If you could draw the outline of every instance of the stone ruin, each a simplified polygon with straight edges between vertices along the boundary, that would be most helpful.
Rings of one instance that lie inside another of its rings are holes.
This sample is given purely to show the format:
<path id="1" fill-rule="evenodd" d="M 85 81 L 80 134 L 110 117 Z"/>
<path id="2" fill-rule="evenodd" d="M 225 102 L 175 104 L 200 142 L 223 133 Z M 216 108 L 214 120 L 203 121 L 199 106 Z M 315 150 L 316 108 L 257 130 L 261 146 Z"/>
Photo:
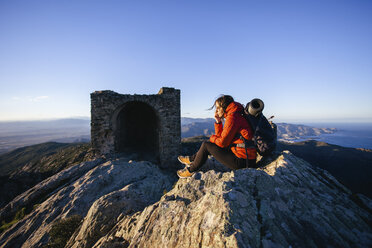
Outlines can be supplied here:
<path id="1" fill-rule="evenodd" d="M 119 94 L 113 91 L 96 91 L 91 94 L 91 141 L 93 152 L 97 155 L 122 155 L 135 160 L 145 160 L 157 163 L 163 168 L 175 167 L 177 157 L 180 153 L 181 149 L 180 96 L 180 90 L 172 88 L 163 87 L 156 95 L 139 95 Z"/>

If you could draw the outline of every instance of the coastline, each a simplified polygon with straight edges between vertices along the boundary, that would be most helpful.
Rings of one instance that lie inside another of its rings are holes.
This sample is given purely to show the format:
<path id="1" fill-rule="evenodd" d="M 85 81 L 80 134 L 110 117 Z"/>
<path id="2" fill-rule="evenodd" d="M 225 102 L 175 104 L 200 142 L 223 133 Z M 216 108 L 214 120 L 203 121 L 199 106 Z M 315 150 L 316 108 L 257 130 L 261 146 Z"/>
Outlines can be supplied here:
<path id="1" fill-rule="evenodd" d="M 300 142 L 308 140 L 314 140 L 323 142 L 344 147 L 369 149 L 372 149 L 372 127 L 366 126 L 363 128 L 359 128 L 355 125 L 348 126 L 350 127 L 344 125 L 342 126 L 339 125 L 336 132 L 331 134 L 321 134 L 317 136 L 306 136 L 301 138 L 295 139 L 289 139 L 287 140 L 283 139 L 279 139 L 279 141 L 283 141 L 292 143 L 293 142 Z M 325 125 L 329 127 L 331 125 Z"/>

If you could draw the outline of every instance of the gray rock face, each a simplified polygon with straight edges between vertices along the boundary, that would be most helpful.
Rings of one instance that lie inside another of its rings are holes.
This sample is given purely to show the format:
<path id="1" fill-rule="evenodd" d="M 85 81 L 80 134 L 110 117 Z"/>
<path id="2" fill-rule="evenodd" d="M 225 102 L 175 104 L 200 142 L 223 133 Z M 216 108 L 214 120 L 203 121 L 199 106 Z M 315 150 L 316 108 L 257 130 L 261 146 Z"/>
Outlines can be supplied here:
<path id="1" fill-rule="evenodd" d="M 103 196 L 94 202 L 87 214 L 80 229 L 76 232 L 69 242 L 68 247 L 92 247 L 99 238 L 107 234 L 116 223 L 116 219 L 120 215 L 126 216 L 142 210 L 147 206 L 157 201 L 165 191 L 171 187 L 171 183 L 164 178 L 164 175 L 157 173 L 152 173 L 146 177 L 146 178 L 127 185 L 123 188 Z"/>
<path id="2" fill-rule="evenodd" d="M 100 235 L 105 234 L 114 221 L 122 212 L 127 214 L 138 211 L 159 199 L 165 190 L 169 190 L 172 184 L 171 178 L 162 173 L 157 166 L 146 162 L 135 162 L 131 163 L 119 160 L 98 164 L 76 180 L 67 184 L 58 190 L 42 203 L 32 212 L 19 222 L 0 236 L 0 247 L 40 247 L 48 241 L 48 233 L 53 225 L 57 221 L 73 215 L 79 215 L 89 220 L 88 224 L 86 220 L 80 229 L 85 230 L 89 224 L 89 230 L 83 234 L 77 233 L 76 238 L 75 247 L 89 247 L 90 244 L 95 242 L 96 235 Z M 44 182 L 30 190 L 31 194 L 38 187 L 43 188 Z M 57 174 L 55 180 L 58 180 L 58 176 L 67 174 L 62 172 Z M 89 217 L 94 214 L 94 219 Z M 28 197 L 27 193 L 24 197 Z M 80 239 L 84 236 L 84 240 Z"/>
<path id="3" fill-rule="evenodd" d="M 172 189 L 174 178 L 161 172 L 156 165 L 145 162 L 128 163 L 121 160 L 106 162 L 95 167 L 75 181 L 60 189 L 20 222 L 0 236 L 0 247 L 40 247 L 47 242 L 49 232 L 54 222 L 77 213 L 85 219 L 69 240 L 65 247 L 301 247 L 372 247 L 371 212 L 371 199 L 361 196 L 353 196 L 350 191 L 340 184 L 327 172 L 313 167 L 288 152 L 284 152 L 261 169 L 245 169 L 234 171 L 208 170 L 205 168 L 188 179 L 179 179 Z M 211 158 L 206 167 L 220 166 Z"/>
<path id="4" fill-rule="evenodd" d="M 39 200 L 37 199 L 49 196 L 47 195 L 59 188 L 64 186 L 67 182 L 73 182 L 88 171 L 103 162 L 100 158 L 92 161 L 86 162 L 76 165 L 64 170 L 45 180 L 23 193 L 18 196 L 12 201 L 0 210 L 0 219 L 5 219 L 13 215 L 20 209 L 28 206 L 33 204 Z"/>
<path id="5" fill-rule="evenodd" d="M 316 170 L 305 162 L 288 153 L 284 154 L 262 169 L 246 169 L 224 173 L 212 171 L 195 174 L 192 178 L 179 180 L 172 191 L 163 196 L 160 201 L 131 216 L 124 216 L 106 237 L 101 238 L 95 247 L 121 247 L 125 245 L 132 247 L 325 247 L 368 247 L 372 245 L 371 222 L 371 214 L 364 204 L 362 208 L 352 200 L 350 191 L 343 187 L 330 175 L 324 171 Z"/>

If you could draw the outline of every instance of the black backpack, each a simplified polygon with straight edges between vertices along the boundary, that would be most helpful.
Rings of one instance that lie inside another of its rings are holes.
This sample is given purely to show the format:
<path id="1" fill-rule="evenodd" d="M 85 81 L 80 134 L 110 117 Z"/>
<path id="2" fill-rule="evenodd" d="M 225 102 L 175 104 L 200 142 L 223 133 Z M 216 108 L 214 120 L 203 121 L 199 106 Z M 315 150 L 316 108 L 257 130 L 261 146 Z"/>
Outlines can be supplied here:
<path id="1" fill-rule="evenodd" d="M 251 102 L 247 103 L 243 114 L 244 118 L 248 121 L 252 128 L 253 132 L 253 136 L 252 140 L 247 140 L 242 137 L 244 141 L 246 148 L 255 148 L 258 153 L 262 156 L 270 156 L 275 150 L 277 143 L 277 126 L 271 120 L 270 123 L 267 119 L 262 113 L 263 107 L 264 109 L 264 104 L 262 100 L 255 98 Z M 271 116 L 269 120 L 273 118 L 275 116 Z"/>

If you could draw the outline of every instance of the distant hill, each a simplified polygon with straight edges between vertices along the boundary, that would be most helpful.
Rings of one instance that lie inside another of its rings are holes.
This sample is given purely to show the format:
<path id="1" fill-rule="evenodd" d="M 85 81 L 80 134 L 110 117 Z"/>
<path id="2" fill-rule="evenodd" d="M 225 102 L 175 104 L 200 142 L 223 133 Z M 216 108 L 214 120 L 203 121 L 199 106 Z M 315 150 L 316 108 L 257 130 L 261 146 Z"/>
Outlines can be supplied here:
<path id="1" fill-rule="evenodd" d="M 214 119 L 212 118 L 193 118 L 185 117 L 181 117 L 181 126 L 183 126 L 194 123 L 213 123 L 214 121 Z"/>
<path id="2" fill-rule="evenodd" d="M 213 120 L 209 122 L 193 122 L 186 125 L 182 125 L 181 128 L 181 134 L 182 138 L 188 137 L 192 137 L 202 135 L 209 136 L 213 134 L 214 132 L 214 120 Z"/>
<path id="3" fill-rule="evenodd" d="M 0 122 L 0 154 L 22 147 L 47 142 L 72 143 L 73 142 L 90 142 L 90 118 L 82 119 L 64 119 L 45 121 L 32 121 L 10 122 Z M 290 124 L 286 123 L 278 123 L 278 140 L 289 141 L 296 139 L 307 137 L 315 137 L 321 134 L 328 133 L 333 133 L 337 130 L 333 128 L 316 128 L 303 125 Z M 191 137 L 202 135 L 207 136 L 214 134 L 214 118 L 193 118 L 181 117 L 181 134 L 182 138 Z"/>
<path id="4" fill-rule="evenodd" d="M 278 123 L 277 125 L 278 139 L 284 141 L 299 139 L 307 137 L 314 137 L 318 136 L 322 134 L 331 134 L 336 132 L 338 130 L 335 128 L 319 128 L 298 124 Z"/>
<path id="5" fill-rule="evenodd" d="M 322 134 L 330 134 L 335 132 L 338 130 L 335 128 L 320 128 L 312 127 L 304 125 L 296 124 L 281 123 L 277 123 L 277 129 L 278 139 L 284 141 L 289 141 L 302 138 L 316 137 Z M 210 118 L 203 119 L 183 118 L 181 120 L 182 124 L 181 129 L 182 138 L 198 136 L 203 135 L 208 136 L 214 134 L 214 119 Z"/>
<path id="6" fill-rule="evenodd" d="M 41 160 L 45 156 L 49 156 L 55 154 L 59 150 L 71 146 L 71 144 L 51 142 L 47 142 L 49 143 L 45 143 L 19 148 L 13 151 L 0 155 L 0 176 L 9 175 L 13 173 L 25 165 L 31 163 L 36 163 Z"/>

